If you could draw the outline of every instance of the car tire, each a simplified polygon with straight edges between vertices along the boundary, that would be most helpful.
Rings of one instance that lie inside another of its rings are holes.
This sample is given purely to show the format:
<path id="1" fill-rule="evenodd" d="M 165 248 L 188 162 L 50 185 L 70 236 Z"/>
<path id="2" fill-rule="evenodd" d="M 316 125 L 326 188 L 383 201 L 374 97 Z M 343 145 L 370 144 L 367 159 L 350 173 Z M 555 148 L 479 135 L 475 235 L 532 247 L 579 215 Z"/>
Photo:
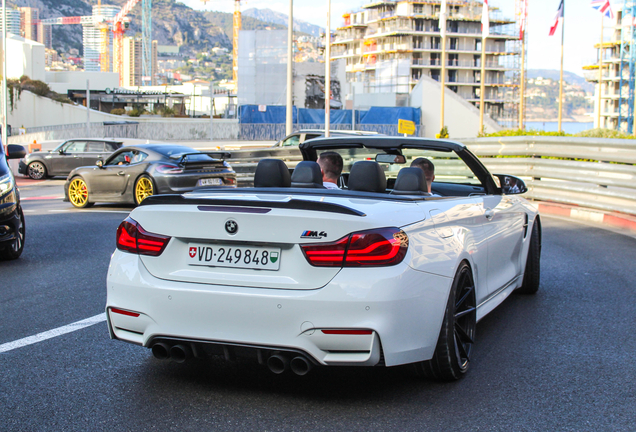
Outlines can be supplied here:
<path id="1" fill-rule="evenodd" d="M 156 189 L 155 184 L 153 180 L 150 176 L 146 175 L 141 175 L 135 183 L 134 192 L 133 190 L 135 204 L 138 205 L 146 198 L 155 194 L 156 194 Z"/>
<path id="2" fill-rule="evenodd" d="M 429 360 L 415 364 L 415 369 L 418 374 L 427 378 L 439 381 L 454 381 L 463 377 L 469 368 L 471 355 L 473 350 L 476 328 L 476 302 L 474 282 L 471 267 L 463 261 L 456 273 L 450 292 L 437 344 L 433 357 Z"/>
<path id="3" fill-rule="evenodd" d="M 540 223 L 537 218 L 533 224 L 524 275 L 522 286 L 516 290 L 517 293 L 524 294 L 534 294 L 538 291 L 540 283 L 540 267 L 541 245 L 541 234 Z"/>
<path id="4" fill-rule="evenodd" d="M 40 180 L 48 177 L 46 166 L 42 162 L 34 161 L 29 164 L 27 168 L 27 175 L 32 179 L 36 180 Z"/>
<path id="5" fill-rule="evenodd" d="M 0 250 L 0 260 L 13 260 L 19 258 L 22 253 L 24 248 L 25 234 L 25 221 L 23 212 L 21 206 L 18 205 L 17 212 L 19 216 L 20 225 L 18 227 L 18 235 L 14 241 L 4 246 L 4 248 Z"/>
<path id="6" fill-rule="evenodd" d="M 85 208 L 89 207 L 93 205 L 93 203 L 89 201 L 89 195 L 86 183 L 82 177 L 76 176 L 69 182 L 67 193 L 68 198 L 72 205 L 77 208 Z"/>

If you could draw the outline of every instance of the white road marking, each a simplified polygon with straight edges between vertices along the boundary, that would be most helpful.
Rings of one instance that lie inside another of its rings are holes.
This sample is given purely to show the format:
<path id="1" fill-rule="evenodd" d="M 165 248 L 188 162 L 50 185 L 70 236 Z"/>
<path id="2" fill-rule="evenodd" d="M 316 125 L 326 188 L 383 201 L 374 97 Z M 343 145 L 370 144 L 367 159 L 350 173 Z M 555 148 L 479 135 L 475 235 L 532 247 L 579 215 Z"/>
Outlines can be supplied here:
<path id="1" fill-rule="evenodd" d="M 64 326 L 11 342 L 0 345 L 0 353 L 6 352 L 59 336 L 72 332 L 106 321 L 106 314 L 102 312 L 101 314 Z"/>

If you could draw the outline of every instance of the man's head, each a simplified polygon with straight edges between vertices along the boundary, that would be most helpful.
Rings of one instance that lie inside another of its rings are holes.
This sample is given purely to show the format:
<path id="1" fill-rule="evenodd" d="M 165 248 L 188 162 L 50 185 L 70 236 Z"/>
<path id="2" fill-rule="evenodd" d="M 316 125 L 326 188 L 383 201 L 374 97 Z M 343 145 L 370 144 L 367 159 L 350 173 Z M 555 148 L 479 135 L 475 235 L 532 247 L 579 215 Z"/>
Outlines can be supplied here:
<path id="1" fill-rule="evenodd" d="M 328 151 L 320 154 L 317 162 L 320 166 L 323 174 L 323 181 L 337 184 L 343 169 L 343 161 L 342 157 L 337 153 L 332 151 Z"/>
<path id="2" fill-rule="evenodd" d="M 428 192 L 431 193 L 431 185 L 435 178 L 434 169 L 434 164 L 430 160 L 420 157 L 413 160 L 410 167 L 416 167 L 422 169 L 424 172 L 427 184 Z"/>

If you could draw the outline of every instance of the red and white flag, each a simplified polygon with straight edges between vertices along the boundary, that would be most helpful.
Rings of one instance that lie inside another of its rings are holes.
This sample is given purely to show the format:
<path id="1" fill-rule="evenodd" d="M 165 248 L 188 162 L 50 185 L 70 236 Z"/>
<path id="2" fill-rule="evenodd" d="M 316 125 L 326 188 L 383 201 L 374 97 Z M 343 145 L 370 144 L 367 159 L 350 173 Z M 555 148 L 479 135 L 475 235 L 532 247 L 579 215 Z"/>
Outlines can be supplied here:
<path id="1" fill-rule="evenodd" d="M 483 0 L 483 7 L 481 20 L 482 26 L 482 38 L 485 38 L 489 36 L 489 13 L 488 0 Z"/>
<path id="2" fill-rule="evenodd" d="M 554 22 L 550 29 L 549 36 L 553 36 L 555 33 L 559 24 L 564 18 L 564 4 L 563 0 L 561 0 L 560 3 L 559 8 L 555 17 Z"/>
<path id="3" fill-rule="evenodd" d="M 518 39 L 523 40 L 527 22 L 527 0 L 522 0 L 521 4 L 520 17 L 519 15 L 520 31 L 520 35 Z"/>

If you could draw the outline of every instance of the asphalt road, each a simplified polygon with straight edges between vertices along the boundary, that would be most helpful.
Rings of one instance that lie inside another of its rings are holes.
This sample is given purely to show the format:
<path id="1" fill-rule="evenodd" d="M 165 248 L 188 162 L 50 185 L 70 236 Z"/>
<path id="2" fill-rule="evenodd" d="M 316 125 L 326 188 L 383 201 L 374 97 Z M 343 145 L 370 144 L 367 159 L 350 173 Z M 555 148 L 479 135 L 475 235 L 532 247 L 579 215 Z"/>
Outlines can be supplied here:
<path id="1" fill-rule="evenodd" d="M 315 430 L 338 431 L 398 430 L 447 431 L 636 431 L 636 339 L 633 335 L 636 321 L 636 293 L 632 274 L 636 256 L 636 238 L 545 216 L 541 289 L 536 296 L 513 295 L 477 325 L 477 348 L 468 375 L 457 383 L 441 384 L 416 378 L 408 367 L 360 369 L 329 368 L 315 369 L 304 378 L 288 374 L 276 376 L 254 364 L 195 361 L 183 364 L 157 361 L 146 348 L 109 340 L 105 322 L 0 353 L 0 431 L 138 431 L 147 430 L 170 431 Z M 26 251 L 18 261 L 0 263 L 0 346 L 104 313 L 106 270 L 114 247 L 115 229 L 131 208 L 100 205 L 79 211 L 58 199 L 31 199 L 61 196 L 60 181 L 22 185 L 27 227 Z"/>

